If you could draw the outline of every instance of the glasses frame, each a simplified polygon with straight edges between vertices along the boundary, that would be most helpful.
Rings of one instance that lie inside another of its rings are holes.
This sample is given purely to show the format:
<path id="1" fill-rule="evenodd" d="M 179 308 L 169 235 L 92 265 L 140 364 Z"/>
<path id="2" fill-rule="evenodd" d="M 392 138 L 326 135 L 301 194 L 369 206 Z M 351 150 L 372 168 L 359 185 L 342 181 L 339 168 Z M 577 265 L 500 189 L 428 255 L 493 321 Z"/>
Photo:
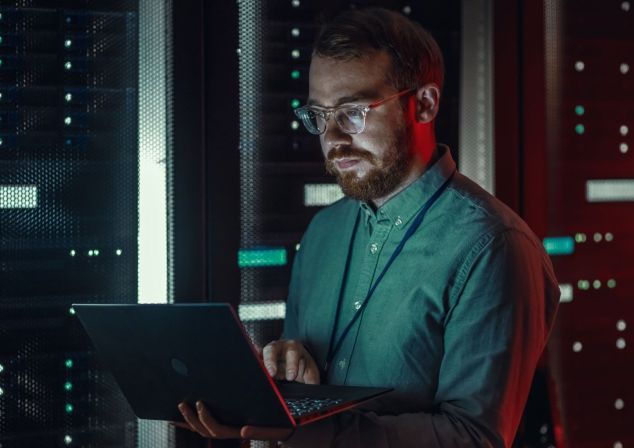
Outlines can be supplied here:
<path id="1" fill-rule="evenodd" d="M 366 116 L 369 111 L 378 107 L 389 101 L 411 93 L 417 90 L 417 88 L 409 88 L 387 97 L 378 100 L 366 106 L 358 105 L 344 105 L 331 108 L 324 108 L 308 105 L 300 107 L 294 110 L 295 115 L 299 118 L 306 129 L 313 135 L 322 135 L 326 132 L 328 125 L 328 121 L 332 115 L 340 130 L 347 134 L 360 134 L 365 130 L 366 124 Z M 363 125 L 359 131 L 351 132 L 345 130 L 342 124 L 337 118 L 337 112 L 344 109 L 348 110 L 353 109 L 360 112 L 363 120 Z M 303 115 L 308 113 L 312 113 L 320 117 L 324 120 L 325 124 L 323 131 L 315 133 L 309 129 L 304 120 Z"/>

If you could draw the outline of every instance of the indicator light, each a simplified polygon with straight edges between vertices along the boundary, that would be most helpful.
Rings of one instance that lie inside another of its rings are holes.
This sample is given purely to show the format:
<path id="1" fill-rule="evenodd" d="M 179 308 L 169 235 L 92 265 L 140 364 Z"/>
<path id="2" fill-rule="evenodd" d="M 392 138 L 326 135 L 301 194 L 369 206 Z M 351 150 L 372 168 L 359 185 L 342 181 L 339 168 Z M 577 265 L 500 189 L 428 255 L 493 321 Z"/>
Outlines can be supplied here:
<path id="1" fill-rule="evenodd" d="M 569 255 L 574 253 L 575 245 L 575 240 L 571 237 L 548 237 L 544 239 L 543 244 L 546 250 L 549 255 Z"/>
<path id="2" fill-rule="evenodd" d="M 285 248 L 261 248 L 259 249 L 243 249 L 238 251 L 238 264 L 240 268 L 253 267 L 260 267 L 283 266 L 287 264 L 287 254 Z"/>

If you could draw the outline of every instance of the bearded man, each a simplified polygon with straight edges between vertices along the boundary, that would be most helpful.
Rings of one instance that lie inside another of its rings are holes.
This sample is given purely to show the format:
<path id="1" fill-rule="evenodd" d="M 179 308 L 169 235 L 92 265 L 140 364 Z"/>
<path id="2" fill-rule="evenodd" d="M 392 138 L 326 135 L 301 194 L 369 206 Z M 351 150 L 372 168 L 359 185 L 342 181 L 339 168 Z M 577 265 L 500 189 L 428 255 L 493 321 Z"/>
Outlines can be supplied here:
<path id="1" fill-rule="evenodd" d="M 448 148 L 436 142 L 434 129 L 443 81 L 443 60 L 436 42 L 423 28 L 398 13 L 376 8 L 347 11 L 323 27 L 317 37 L 311 61 L 308 103 L 296 112 L 309 132 L 319 136 L 327 170 L 335 176 L 346 197 L 316 214 L 306 232 L 294 262 L 283 337 L 263 348 L 264 363 L 273 377 L 297 382 L 392 387 L 394 392 L 369 403 L 365 408 L 340 414 L 294 431 L 274 428 L 228 428 L 218 423 L 201 404 L 196 412 L 185 404 L 180 409 L 192 429 L 207 437 L 285 440 L 287 447 L 510 447 L 519 423 L 539 357 L 545 345 L 557 308 L 560 291 L 550 263 L 540 241 L 517 215 L 458 171 Z"/>

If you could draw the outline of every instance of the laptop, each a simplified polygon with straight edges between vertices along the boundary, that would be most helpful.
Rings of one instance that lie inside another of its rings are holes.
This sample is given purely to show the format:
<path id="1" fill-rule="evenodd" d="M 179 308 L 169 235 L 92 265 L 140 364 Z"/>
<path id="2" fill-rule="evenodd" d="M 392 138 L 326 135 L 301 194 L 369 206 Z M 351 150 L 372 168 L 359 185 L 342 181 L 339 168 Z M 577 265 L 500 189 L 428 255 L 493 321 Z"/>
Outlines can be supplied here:
<path id="1" fill-rule="evenodd" d="M 217 420 L 224 424 L 234 426 L 252 425 L 270 427 L 292 427 L 304 425 L 350 409 L 393 390 L 388 388 L 321 385 L 308 385 L 292 382 L 276 382 L 270 376 L 232 307 L 225 303 L 198 304 L 73 304 L 81 323 L 90 337 L 104 366 L 110 370 L 137 417 L 144 419 L 184 421 L 176 406 L 183 401 L 193 404 L 198 400 L 202 400 Z"/>

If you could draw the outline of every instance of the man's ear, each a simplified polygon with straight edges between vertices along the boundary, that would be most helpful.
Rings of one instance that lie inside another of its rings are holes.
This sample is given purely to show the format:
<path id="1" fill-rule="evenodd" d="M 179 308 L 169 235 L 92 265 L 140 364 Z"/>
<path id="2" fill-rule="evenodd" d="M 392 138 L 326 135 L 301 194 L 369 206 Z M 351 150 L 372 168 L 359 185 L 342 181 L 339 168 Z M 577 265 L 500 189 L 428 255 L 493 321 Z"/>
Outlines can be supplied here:
<path id="1" fill-rule="evenodd" d="M 415 99 L 416 97 L 416 121 L 423 123 L 429 123 L 434 120 L 439 110 L 440 92 L 439 87 L 433 83 L 429 83 L 419 88 L 416 92 Z"/>

